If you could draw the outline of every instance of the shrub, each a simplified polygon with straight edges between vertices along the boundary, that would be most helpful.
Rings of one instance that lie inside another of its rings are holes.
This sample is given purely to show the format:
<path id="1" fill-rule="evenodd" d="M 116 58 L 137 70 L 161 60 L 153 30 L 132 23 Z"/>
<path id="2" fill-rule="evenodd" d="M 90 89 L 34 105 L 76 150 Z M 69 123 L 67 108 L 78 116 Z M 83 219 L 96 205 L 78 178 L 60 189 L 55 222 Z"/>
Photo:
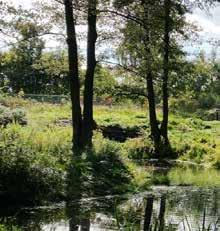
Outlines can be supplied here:
<path id="1" fill-rule="evenodd" d="M 12 115 L 13 121 L 22 125 L 25 125 L 27 123 L 26 120 L 26 114 L 24 110 L 19 108 L 14 108 L 16 109 L 13 109 L 11 113 L 12 113 Z"/>
<path id="2" fill-rule="evenodd" d="M 24 110 L 19 108 L 11 109 L 7 107 L 0 105 L 0 126 L 4 126 L 4 127 L 13 122 L 17 123 L 21 125 L 27 125 L 26 114 Z"/>
<path id="3" fill-rule="evenodd" d="M 191 113 L 196 111 L 197 108 L 198 110 L 199 104 L 195 99 L 186 95 L 178 98 L 171 98 L 170 101 L 170 111 L 175 112 L 179 111 L 182 112 L 186 112 Z"/>
<path id="4" fill-rule="evenodd" d="M 192 159 L 196 160 L 201 161 L 203 157 L 207 152 L 207 151 L 204 147 L 199 145 L 194 145 L 196 146 L 192 146 L 188 153 L 190 159 Z"/>
<path id="5" fill-rule="evenodd" d="M 129 140 L 125 143 L 124 148 L 124 150 L 127 154 L 130 159 L 135 160 L 140 160 L 147 159 L 150 157 L 151 157 L 153 150 L 153 146 L 152 142 L 148 139 L 138 138 L 130 140 Z"/>
<path id="6" fill-rule="evenodd" d="M 43 150 L 39 150 L 26 141 L 22 140 L 19 133 L 13 133 L 13 129 L 6 129 L 0 139 L 0 191 L 4 192 L 2 198 L 7 200 L 12 203 L 20 203 L 31 204 L 40 203 L 44 201 L 57 201 L 63 199 L 64 195 L 64 179 L 65 173 L 64 169 L 60 168 L 59 160 L 54 162 L 53 158 Z"/>
<path id="7" fill-rule="evenodd" d="M 200 108 L 205 109 L 210 108 L 214 106 L 216 102 L 216 100 L 214 96 L 210 94 L 201 94 L 198 99 L 199 106 Z"/>
<path id="8" fill-rule="evenodd" d="M 26 105 L 30 103 L 30 102 L 19 97 L 14 97 L 10 96 L 0 95 L 0 105 L 1 105 L 11 108 L 21 107 L 25 107 Z"/>

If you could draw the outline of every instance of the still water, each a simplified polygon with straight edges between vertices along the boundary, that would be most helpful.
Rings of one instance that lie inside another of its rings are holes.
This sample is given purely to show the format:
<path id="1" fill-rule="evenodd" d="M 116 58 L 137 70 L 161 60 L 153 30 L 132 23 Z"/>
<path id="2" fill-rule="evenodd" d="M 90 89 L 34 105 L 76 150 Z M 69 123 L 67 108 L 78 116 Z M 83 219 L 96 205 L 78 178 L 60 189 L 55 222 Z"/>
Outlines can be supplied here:
<path id="1" fill-rule="evenodd" d="M 113 196 L 97 198 L 84 199 L 47 207 L 27 208 L 18 208 L 2 209 L 0 213 L 1 221 L 17 225 L 21 230 L 34 231 L 101 231 L 123 230 L 128 231 L 148 230 L 157 231 L 173 230 L 188 231 L 210 230 L 215 231 L 220 230 L 220 188 L 210 188 L 180 187 L 154 187 L 153 189 L 139 194 L 123 196 Z"/>

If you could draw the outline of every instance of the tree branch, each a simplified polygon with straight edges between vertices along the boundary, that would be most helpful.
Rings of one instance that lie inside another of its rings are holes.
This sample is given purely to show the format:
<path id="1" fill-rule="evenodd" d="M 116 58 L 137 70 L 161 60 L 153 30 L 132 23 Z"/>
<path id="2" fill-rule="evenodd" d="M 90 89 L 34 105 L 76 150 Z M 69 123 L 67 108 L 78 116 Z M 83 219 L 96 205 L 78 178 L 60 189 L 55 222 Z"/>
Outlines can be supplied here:
<path id="1" fill-rule="evenodd" d="M 136 75 L 141 75 L 139 73 L 131 69 L 126 66 L 123 65 L 119 63 L 110 62 L 110 61 L 101 60 L 97 62 L 104 63 L 114 65 L 119 67 Z"/>
<path id="2" fill-rule="evenodd" d="M 99 13 L 109 13 L 114 14 L 118 16 L 122 17 L 135 22 L 140 25 L 143 25 L 144 22 L 140 19 L 130 14 L 126 14 L 128 15 L 118 12 L 119 11 L 109 10 L 100 10 Z"/>

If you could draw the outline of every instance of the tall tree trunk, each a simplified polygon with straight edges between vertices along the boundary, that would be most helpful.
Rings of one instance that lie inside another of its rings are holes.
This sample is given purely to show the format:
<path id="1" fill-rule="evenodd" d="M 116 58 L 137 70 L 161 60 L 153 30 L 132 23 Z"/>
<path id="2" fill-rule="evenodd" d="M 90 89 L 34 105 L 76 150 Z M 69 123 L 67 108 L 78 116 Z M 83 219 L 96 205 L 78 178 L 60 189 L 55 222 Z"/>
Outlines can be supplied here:
<path id="1" fill-rule="evenodd" d="M 153 212 L 153 205 L 154 199 L 153 197 L 149 197 L 148 199 L 147 197 L 147 204 L 145 210 L 144 219 L 144 223 L 143 230 L 146 231 L 150 231 L 151 223 L 152 216 Z"/>
<path id="2" fill-rule="evenodd" d="M 147 91 L 148 97 L 149 111 L 149 115 L 151 132 L 151 136 L 153 140 L 156 154 L 159 155 L 161 143 L 160 131 L 158 125 L 157 117 L 156 113 L 155 96 L 154 92 L 153 79 L 151 71 L 149 71 L 147 75 Z"/>
<path id="3" fill-rule="evenodd" d="M 151 137 L 154 143 L 155 152 L 159 157 L 161 142 L 161 136 L 159 127 L 157 119 L 155 96 L 153 80 L 152 69 L 152 56 L 150 47 L 151 43 L 150 30 L 150 24 L 149 26 L 150 20 L 150 7 L 149 3 L 145 0 L 141 0 L 144 8 L 145 16 L 145 42 L 144 40 L 145 45 L 146 65 L 147 72 L 146 76 L 147 92 L 149 108 L 149 116 L 151 132 Z"/>
<path id="4" fill-rule="evenodd" d="M 71 94 L 72 112 L 73 135 L 73 137 L 72 141 L 74 150 L 82 147 L 82 118 L 80 102 L 80 85 L 79 80 L 78 59 L 77 43 L 76 39 L 75 24 L 73 13 L 73 7 L 72 0 L 64 0 L 65 10 L 66 27 L 67 31 L 67 43 L 68 47 L 69 67 L 69 77 Z"/>
<path id="5" fill-rule="evenodd" d="M 163 69 L 164 70 L 163 77 L 163 83 L 162 87 L 163 97 L 163 118 L 161 126 L 161 136 L 162 134 L 164 140 L 164 144 L 167 145 L 169 144 L 168 133 L 168 121 L 169 109 L 168 100 L 169 96 L 168 91 L 168 87 L 169 67 L 169 60 L 170 40 L 170 10 L 171 4 L 170 0 L 164 0 L 164 47 Z"/>
<path id="6" fill-rule="evenodd" d="M 83 138 L 84 144 L 89 146 L 92 144 L 93 126 L 93 92 L 94 76 L 96 65 L 96 57 L 95 52 L 96 48 L 97 32 L 96 26 L 97 18 L 96 6 L 97 2 L 96 0 L 88 0 L 88 29 L 87 50 L 87 67 L 85 79 L 84 100 L 83 121 Z"/>
<path id="7" fill-rule="evenodd" d="M 163 231 L 164 229 L 165 223 L 165 219 L 166 203 L 166 197 L 164 194 L 161 198 L 160 205 L 159 220 L 158 218 L 159 222 L 159 227 L 158 231 Z"/>

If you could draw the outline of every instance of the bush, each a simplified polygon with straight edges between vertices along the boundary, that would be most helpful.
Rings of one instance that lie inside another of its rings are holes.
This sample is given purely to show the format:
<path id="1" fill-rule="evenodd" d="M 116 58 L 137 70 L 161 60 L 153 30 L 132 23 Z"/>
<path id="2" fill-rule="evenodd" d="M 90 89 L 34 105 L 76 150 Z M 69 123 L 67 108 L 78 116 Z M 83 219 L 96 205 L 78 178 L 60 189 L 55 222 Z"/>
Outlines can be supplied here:
<path id="1" fill-rule="evenodd" d="M 19 108 L 11 109 L 7 107 L 0 105 L 0 126 L 4 126 L 4 127 L 13 122 L 17 123 L 21 125 L 27 125 L 26 114 L 24 110 Z"/>
<path id="2" fill-rule="evenodd" d="M 5 95 L 7 96 L 3 95 L 0 95 L 0 105 L 2 105 L 6 107 L 13 108 L 19 107 L 23 107 L 30 103 L 29 101 L 22 99 L 24 98 L 16 97 L 9 96 Z"/>
<path id="3" fill-rule="evenodd" d="M 14 109 L 11 111 L 13 120 L 14 121 L 17 123 L 21 124 L 22 125 L 26 124 L 26 114 L 24 110 L 19 108 L 15 108 L 17 109 Z"/>
<path id="4" fill-rule="evenodd" d="M 3 192 L 0 198 L 10 203 L 16 203 L 31 204 L 40 203 L 44 201 L 60 201 L 64 196 L 64 179 L 65 173 L 64 169 L 60 168 L 59 161 L 53 162 L 53 158 L 46 153 L 43 153 L 44 150 L 38 150 L 25 140 L 24 142 L 19 134 L 13 133 L 11 129 L 6 129 L 4 135 L 0 137 L 0 192 Z"/>
<path id="5" fill-rule="evenodd" d="M 214 106 L 216 102 L 216 100 L 214 96 L 210 94 L 201 94 L 198 99 L 199 107 L 203 109 L 208 109 Z"/>
<path id="6" fill-rule="evenodd" d="M 179 111 L 182 112 L 192 113 L 194 112 L 198 109 L 199 105 L 199 103 L 194 99 L 193 98 L 186 95 L 178 98 L 171 98 L 170 101 L 170 111 L 175 112 Z"/>
<path id="7" fill-rule="evenodd" d="M 138 138 L 130 140 L 129 140 L 124 144 L 125 151 L 130 159 L 139 161 L 141 160 L 150 158 L 153 152 L 153 146 L 152 142 L 148 139 Z"/>

